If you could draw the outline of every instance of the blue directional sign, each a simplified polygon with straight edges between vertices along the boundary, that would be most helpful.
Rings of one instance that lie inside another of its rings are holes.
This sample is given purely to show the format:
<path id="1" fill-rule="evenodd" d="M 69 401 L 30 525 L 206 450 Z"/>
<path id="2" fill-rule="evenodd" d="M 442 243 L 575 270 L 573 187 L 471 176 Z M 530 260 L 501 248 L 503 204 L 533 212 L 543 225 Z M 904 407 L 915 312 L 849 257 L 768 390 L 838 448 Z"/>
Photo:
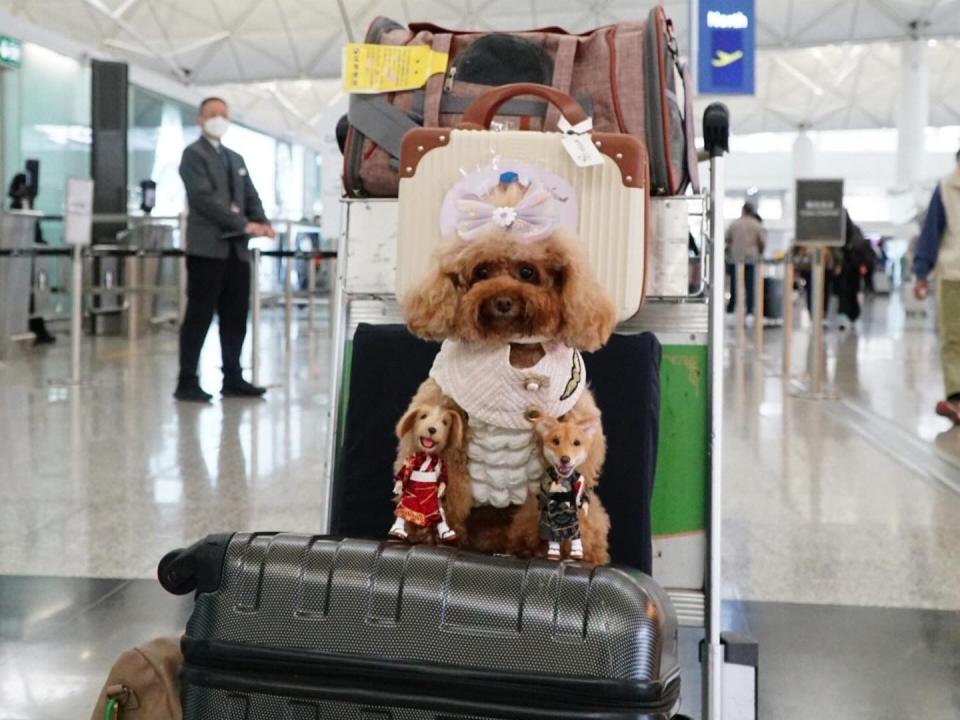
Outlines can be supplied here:
<path id="1" fill-rule="evenodd" d="M 755 50 L 755 11 L 754 0 L 699 0 L 699 35 L 698 90 L 700 94 L 739 94 L 750 95 L 754 94 Z"/>

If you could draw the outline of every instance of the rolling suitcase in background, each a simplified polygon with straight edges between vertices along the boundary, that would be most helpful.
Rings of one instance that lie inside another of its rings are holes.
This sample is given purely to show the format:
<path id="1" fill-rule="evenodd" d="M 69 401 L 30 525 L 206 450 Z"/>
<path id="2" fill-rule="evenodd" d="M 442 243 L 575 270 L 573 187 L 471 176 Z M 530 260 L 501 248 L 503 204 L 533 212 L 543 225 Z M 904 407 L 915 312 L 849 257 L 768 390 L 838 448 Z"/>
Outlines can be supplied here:
<path id="1" fill-rule="evenodd" d="M 676 619 L 666 595 L 648 576 L 615 568 L 476 555 L 439 547 L 415 546 L 282 533 L 239 534 L 210 536 L 190 548 L 167 554 L 158 571 L 165 588 L 180 595 L 197 590 L 196 604 L 182 642 L 185 663 L 181 675 L 184 720 L 277 720 L 281 718 L 327 718 L 339 720 L 479 720 L 501 718 L 540 720 L 666 720 L 680 703 Z"/>
<path id="2" fill-rule="evenodd" d="M 367 44 L 410 47 L 425 46 L 449 56 L 446 72 L 431 74 L 423 87 L 392 92 L 351 94 L 344 151 L 343 186 L 348 197 L 397 197 L 401 137 L 416 127 L 450 128 L 458 125 L 465 110 L 476 97 L 496 86 L 520 82 L 548 85 L 575 98 L 592 118 L 595 131 L 629 134 L 647 144 L 651 159 L 651 189 L 657 195 L 681 194 L 688 184 L 698 187 L 690 80 L 681 65 L 671 23 L 660 5 L 649 11 L 646 22 L 623 22 L 573 36 L 558 27 L 511 33 L 453 31 L 427 23 L 410 24 L 409 28 L 382 16 L 370 24 L 364 40 Z M 559 113 L 546 102 L 517 98 L 499 108 L 496 120 L 505 129 L 556 130 Z"/>
<path id="3" fill-rule="evenodd" d="M 892 290 L 892 282 L 891 277 L 885 268 L 878 267 L 872 274 L 872 289 L 875 294 L 889 295 Z"/>
<path id="4" fill-rule="evenodd" d="M 555 196 L 573 197 L 577 239 L 583 244 L 596 278 L 613 302 L 620 322 L 639 312 L 645 290 L 649 193 L 647 150 L 642 142 L 628 134 L 593 132 L 578 137 L 597 155 L 598 164 L 580 168 L 563 142 L 571 137 L 561 132 L 536 132 L 517 130 L 492 131 L 488 129 L 499 108 L 518 97 L 536 97 L 559 109 L 566 121 L 574 127 L 587 120 L 586 112 L 572 97 L 544 85 L 517 83 L 486 91 L 467 108 L 458 127 L 452 129 L 418 128 L 407 133 L 402 140 L 397 249 L 396 292 L 399 298 L 418 286 L 431 267 L 433 254 L 443 236 L 439 229 L 446 195 L 455 186 L 468 181 L 489 166 L 495 157 L 499 170 L 548 174 L 540 181 L 559 184 L 548 188 Z"/>

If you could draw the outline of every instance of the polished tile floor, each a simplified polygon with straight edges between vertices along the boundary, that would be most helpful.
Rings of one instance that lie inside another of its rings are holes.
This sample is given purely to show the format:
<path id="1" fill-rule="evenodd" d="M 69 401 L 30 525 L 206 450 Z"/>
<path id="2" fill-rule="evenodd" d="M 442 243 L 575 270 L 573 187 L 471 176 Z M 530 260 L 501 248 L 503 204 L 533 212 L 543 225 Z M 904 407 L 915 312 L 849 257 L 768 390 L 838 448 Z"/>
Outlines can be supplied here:
<path id="1" fill-rule="evenodd" d="M 171 397 L 177 373 L 177 335 L 169 329 L 131 344 L 124 338 L 101 337 L 84 341 L 83 384 L 70 388 L 61 382 L 69 375 L 69 350 L 64 336 L 56 346 L 37 349 L 32 357 L 14 358 L 0 369 L 0 433 L 5 445 L 0 473 L 0 573 L 117 578 L 150 577 L 164 552 L 212 532 L 241 528 L 318 529 L 326 455 L 324 442 L 329 380 L 329 340 L 325 323 L 309 334 L 305 325 L 295 327 L 289 352 L 285 347 L 280 313 L 263 325 L 261 381 L 271 387 L 264 401 L 216 399 L 210 406 L 176 403 Z M 219 347 L 213 330 L 201 358 L 201 381 L 211 393 L 219 390 Z"/>
<path id="2" fill-rule="evenodd" d="M 779 378 L 782 330 L 768 331 L 764 353 L 727 346 L 724 521 L 725 625 L 753 634 L 761 643 L 761 718 L 960 718 L 960 434 L 930 412 L 941 391 L 937 350 L 930 319 L 905 320 L 895 299 L 872 301 L 855 331 L 828 333 L 829 365 L 835 379 L 828 400 L 810 400 L 802 391 L 807 332 L 795 332 L 795 383 Z M 131 345 L 120 337 L 85 340 L 83 385 L 65 386 L 69 355 L 64 336 L 56 346 L 18 355 L 0 366 L 0 437 L 4 437 L 0 481 L 0 720 L 85 717 L 111 660 L 125 648 L 153 635 L 179 632 L 189 603 L 166 595 L 149 579 L 160 556 L 209 532 L 240 528 L 311 530 L 318 523 L 326 464 L 324 443 L 329 368 L 326 324 L 311 331 L 297 322 L 287 348 L 280 315 L 268 314 L 263 333 L 262 380 L 272 386 L 265 402 L 215 401 L 210 407 L 180 406 L 170 398 L 176 373 L 176 334 L 166 330 Z M 696 632 L 683 634 L 685 698 L 696 698 Z M 211 340 L 202 357 L 202 380 L 210 391 L 218 388 L 218 346 Z"/>
<path id="3" fill-rule="evenodd" d="M 931 411 L 943 392 L 932 318 L 905 319 L 897 297 L 872 301 L 854 330 L 827 332 L 830 399 L 810 399 L 803 393 L 807 332 L 795 332 L 794 370 L 799 381 L 787 384 L 782 381 L 782 330 L 768 331 L 763 357 L 750 349 L 728 348 L 724 444 L 724 569 L 726 597 L 751 600 L 960 610 L 960 431 Z"/>

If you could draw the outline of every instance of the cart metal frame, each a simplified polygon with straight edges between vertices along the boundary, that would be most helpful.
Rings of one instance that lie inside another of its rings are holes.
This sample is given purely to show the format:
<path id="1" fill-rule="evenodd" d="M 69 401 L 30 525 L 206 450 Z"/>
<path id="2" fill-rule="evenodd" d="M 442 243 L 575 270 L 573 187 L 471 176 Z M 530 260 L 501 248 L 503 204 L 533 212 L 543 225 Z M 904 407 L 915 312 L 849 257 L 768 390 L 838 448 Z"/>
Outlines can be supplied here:
<path id="1" fill-rule="evenodd" d="M 616 328 L 621 333 L 653 331 L 662 343 L 706 345 L 708 362 L 708 399 L 706 545 L 703 590 L 668 590 L 681 625 L 704 628 L 706 650 L 702 655 L 702 720 L 721 720 L 724 648 L 721 642 L 721 546 L 723 390 L 724 294 L 725 271 L 723 213 L 723 153 L 726 149 L 726 134 L 720 143 L 708 148 L 710 181 L 707 193 L 674 198 L 691 204 L 690 218 L 698 217 L 701 230 L 701 288 L 692 295 L 668 297 L 648 297 L 639 315 Z M 358 323 L 403 323 L 403 319 L 392 288 L 389 245 L 395 242 L 396 227 L 384 220 L 396 211 L 397 200 L 345 199 L 341 202 L 341 232 L 338 239 L 335 288 L 331 296 L 332 353 L 327 444 L 330 461 L 323 494 L 322 533 L 330 530 L 333 481 L 335 474 L 347 345 Z M 367 231 L 371 221 L 361 219 L 365 213 L 378 216 L 379 248 L 358 250 L 356 239 Z M 364 263 L 366 272 L 363 281 L 351 264 Z"/>

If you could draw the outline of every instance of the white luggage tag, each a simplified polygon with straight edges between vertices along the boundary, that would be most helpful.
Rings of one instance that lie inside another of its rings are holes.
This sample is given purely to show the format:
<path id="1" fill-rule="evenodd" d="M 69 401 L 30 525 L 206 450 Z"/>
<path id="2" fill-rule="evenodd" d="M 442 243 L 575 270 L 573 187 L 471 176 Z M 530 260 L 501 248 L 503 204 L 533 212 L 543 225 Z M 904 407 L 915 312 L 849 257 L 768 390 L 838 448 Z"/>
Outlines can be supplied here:
<path id="1" fill-rule="evenodd" d="M 592 118 L 588 118 L 574 126 L 561 116 L 558 122 L 558 129 L 563 133 L 562 144 L 574 162 L 579 167 L 586 167 L 603 164 L 603 156 L 595 146 L 589 133 L 593 130 Z"/>

